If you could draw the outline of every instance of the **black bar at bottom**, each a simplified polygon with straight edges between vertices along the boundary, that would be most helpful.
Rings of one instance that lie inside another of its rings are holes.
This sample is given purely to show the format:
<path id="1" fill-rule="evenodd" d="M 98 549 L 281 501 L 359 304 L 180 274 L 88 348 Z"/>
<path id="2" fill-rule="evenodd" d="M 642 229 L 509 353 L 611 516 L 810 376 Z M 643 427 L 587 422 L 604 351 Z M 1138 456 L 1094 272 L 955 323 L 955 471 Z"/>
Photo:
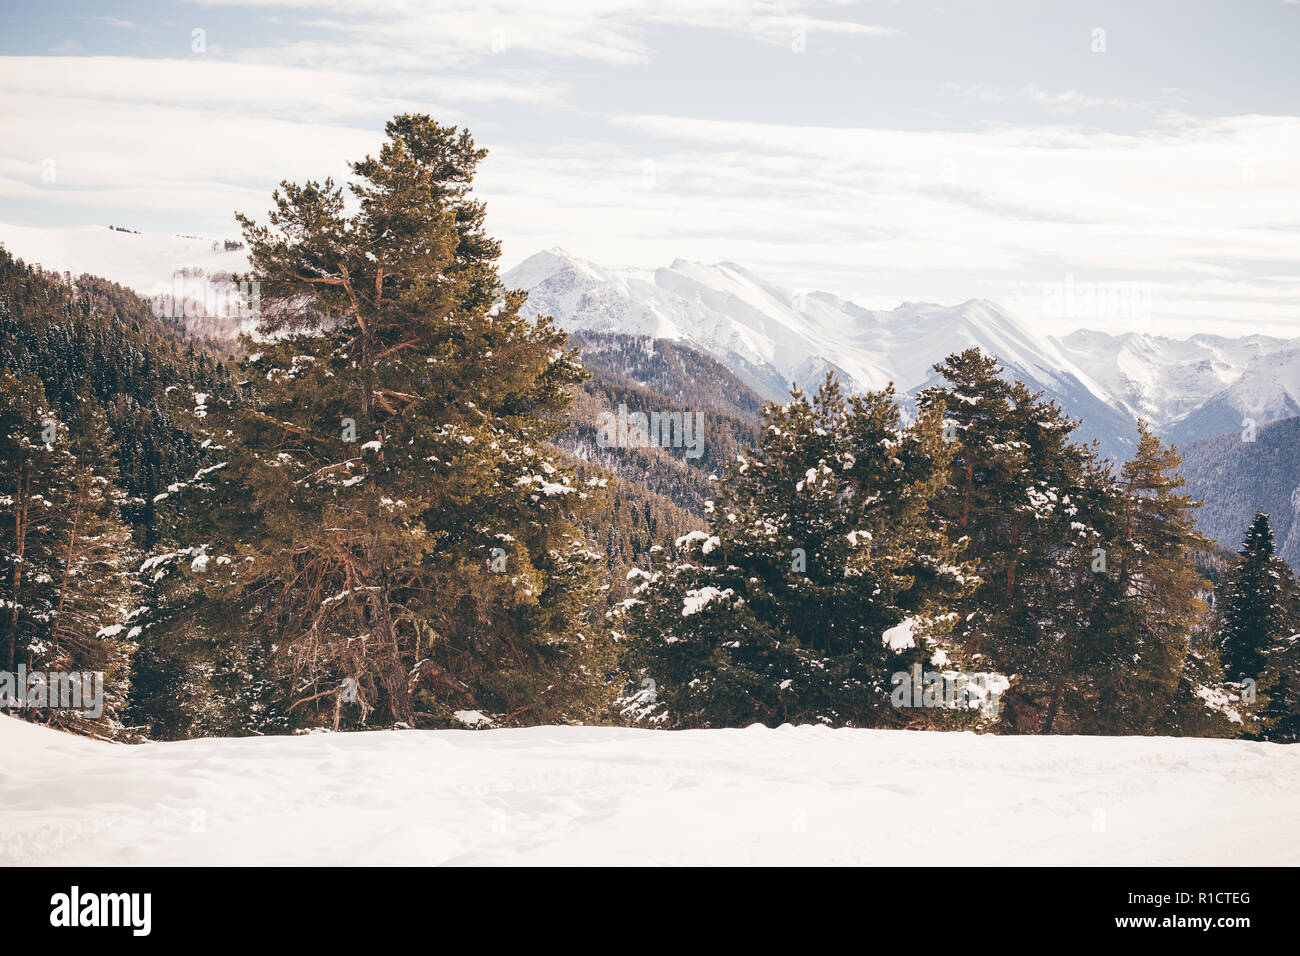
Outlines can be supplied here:
<path id="1" fill-rule="evenodd" d="M 0 906 L 6 939 L 27 946 L 36 938 L 67 936 L 86 943 L 113 936 L 130 945 L 161 941 L 244 942 L 336 945 L 348 939 L 372 943 L 408 936 L 448 942 L 448 931 L 498 946 L 513 936 L 534 946 L 548 937 L 598 943 L 606 929 L 634 934 L 653 947 L 690 937 L 704 921 L 717 934 L 762 938 L 775 929 L 816 939 L 832 929 L 865 935 L 863 940 L 986 946 L 1002 945 L 1025 933 L 1052 933 L 1047 939 L 1164 938 L 1181 945 L 1193 936 L 1230 946 L 1261 930 L 1271 938 L 1295 922 L 1281 912 L 1294 872 L 1262 868 L 1096 869 L 917 866 L 898 868 L 741 871 L 725 868 L 599 873 L 357 868 L 322 870 L 285 868 L 32 868 L 0 870 Z"/>

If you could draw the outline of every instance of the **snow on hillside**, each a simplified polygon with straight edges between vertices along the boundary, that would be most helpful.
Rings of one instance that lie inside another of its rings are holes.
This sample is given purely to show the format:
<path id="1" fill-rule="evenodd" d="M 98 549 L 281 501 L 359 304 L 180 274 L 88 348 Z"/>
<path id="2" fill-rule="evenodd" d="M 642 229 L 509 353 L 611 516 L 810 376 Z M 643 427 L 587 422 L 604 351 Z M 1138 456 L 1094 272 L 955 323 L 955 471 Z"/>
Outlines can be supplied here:
<path id="1" fill-rule="evenodd" d="M 907 303 L 892 311 L 873 311 L 824 292 L 802 293 L 780 289 L 731 261 L 708 265 L 677 259 L 670 267 L 653 270 L 610 270 L 554 249 L 531 257 L 503 276 L 506 286 L 530 290 L 529 313 L 554 315 L 566 329 L 648 334 L 691 344 L 730 365 L 738 360 L 766 372 L 777 388 L 771 397 L 783 397 L 791 379 L 811 388 L 830 367 L 853 392 L 878 389 L 892 381 L 900 391 L 910 391 L 930 381 L 932 364 L 951 352 L 975 344 L 1050 387 L 1069 376 L 1104 402 L 1109 395 L 1053 343 L 1010 318 L 993 303 L 975 299 L 955 306 Z"/>
<path id="2" fill-rule="evenodd" d="M 0 223 L 0 241 L 14 256 L 53 272 L 71 272 L 74 277 L 86 273 L 109 279 L 147 296 L 172 285 L 174 273 L 184 269 L 203 269 L 205 274 L 246 272 L 249 266 L 245 250 L 225 251 L 222 237 L 202 237 L 150 232 L 126 232 L 104 226 L 57 227 L 26 227 Z"/>
<path id="3" fill-rule="evenodd" d="M 1300 378 L 1300 361 L 1286 353 L 1300 345 L 1297 341 L 1258 335 L 1231 338 L 1198 334 L 1182 341 L 1139 333 L 1115 335 L 1083 329 L 1057 340 L 1066 353 L 1135 417 L 1141 416 L 1161 428 L 1181 419 L 1239 383 L 1249 390 L 1257 377 L 1263 377 L 1271 358 L 1282 363 L 1294 378 Z"/>
<path id="4" fill-rule="evenodd" d="M 1167 438 L 1183 443 L 1239 428 L 1243 414 L 1262 424 L 1300 412 L 1300 339 L 1195 335 L 1184 341 L 1138 333 L 1115 335 L 1083 330 L 1058 338 L 1038 332 L 1034 316 L 1013 317 L 994 303 L 978 299 L 951 306 L 908 302 L 890 311 L 871 311 L 827 292 L 786 291 L 731 261 L 708 265 L 679 259 L 661 269 L 609 269 L 554 249 L 533 255 L 502 276 L 507 286 L 529 290 L 529 312 L 554 315 L 563 328 L 647 335 L 683 343 L 716 358 L 765 399 L 785 399 L 791 380 L 810 390 L 831 370 L 851 392 L 877 389 L 892 381 L 905 394 L 936 380 L 930 367 L 951 352 L 974 345 L 999 358 L 1010 375 L 1056 399 L 1070 416 L 1084 421 L 1081 438 L 1099 437 L 1106 454 L 1121 458 L 1131 454 L 1136 417 L 1145 417 Z M 51 270 L 101 275 L 151 296 L 172 285 L 179 270 L 202 270 L 207 275 L 244 272 L 248 266 L 245 250 L 225 251 L 221 238 L 123 232 L 103 226 L 35 228 L 0 224 L 0 242 L 16 255 Z M 234 320 L 185 320 L 190 332 L 221 337 L 252 329 L 241 314 Z M 218 295 L 197 311 L 206 316 L 231 316 L 230 302 Z M 186 286 L 179 298 L 197 303 L 206 292 Z"/>
<path id="5" fill-rule="evenodd" d="M 117 745 L 81 739 L 0 716 L 0 864 L 93 865 L 136 864 L 887 864 L 907 866 L 981 864 L 1299 864 L 1300 848 L 1300 747 L 1237 741 L 1158 738 L 1012 737 L 795 727 L 679 732 L 570 727 L 483 731 L 402 731 Z"/>
<path id="6" fill-rule="evenodd" d="M 1103 453 L 1120 459 L 1132 454 L 1138 416 L 1147 419 L 1165 436 L 1182 442 L 1238 428 L 1243 410 L 1262 424 L 1300 411 L 1300 341 L 1254 335 L 1233 339 L 1202 334 L 1183 340 L 1134 333 L 1115 335 L 1084 330 L 1060 338 L 1038 333 L 1034 316 L 1014 317 L 989 300 L 972 300 L 953 306 L 907 303 L 888 311 L 871 311 L 829 293 L 784 291 L 732 262 L 707 265 L 679 260 L 658 270 L 611 270 L 554 249 L 534 255 L 503 276 L 507 286 L 529 290 L 528 312 L 553 315 L 563 328 L 651 335 L 681 342 L 715 357 L 766 399 L 784 399 L 791 380 L 810 391 L 831 370 L 851 392 L 878 389 L 891 381 L 905 394 L 936 381 L 931 366 L 952 352 L 974 346 L 1000 359 L 1008 374 L 1058 401 L 1068 415 L 1083 422 L 1079 437 L 1101 439 Z"/>
<path id="7" fill-rule="evenodd" d="M 773 400 L 785 400 L 791 381 L 811 392 L 830 370 L 851 393 L 879 389 L 891 382 L 905 395 L 939 380 L 932 366 L 954 351 L 974 346 L 998 358 L 1008 375 L 1057 399 L 1070 416 L 1085 423 L 1083 438 L 1100 437 L 1104 453 L 1123 459 L 1132 451 L 1135 420 L 1054 342 L 1013 318 L 992 302 L 972 300 L 953 306 L 909 302 L 889 311 L 872 311 L 828 293 L 785 291 L 729 261 L 708 266 L 676 259 L 670 267 L 652 271 L 607 269 L 555 249 L 532 256 L 502 277 L 507 286 L 529 290 L 527 313 L 553 315 L 566 330 L 610 331 L 659 336 L 689 345 L 717 359 L 761 396 Z"/>

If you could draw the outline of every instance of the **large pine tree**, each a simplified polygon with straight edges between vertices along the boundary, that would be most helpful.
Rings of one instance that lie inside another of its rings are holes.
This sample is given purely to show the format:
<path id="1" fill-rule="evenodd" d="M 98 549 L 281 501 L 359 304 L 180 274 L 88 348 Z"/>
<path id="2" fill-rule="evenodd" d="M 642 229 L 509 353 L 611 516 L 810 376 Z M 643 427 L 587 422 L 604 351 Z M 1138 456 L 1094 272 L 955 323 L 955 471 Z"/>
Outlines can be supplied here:
<path id="1" fill-rule="evenodd" d="M 1000 728 L 1028 733 L 1049 727 L 1071 674 L 1080 667 L 1077 651 L 1081 608 L 1096 585 L 1088 572 L 1100 535 L 1088 504 L 1106 484 L 1094 451 L 1068 440 L 1077 423 L 1018 381 L 1007 381 L 996 359 L 972 347 L 934 366 L 946 381 L 923 391 L 917 399 L 922 409 L 942 408 L 955 447 L 945 486 L 933 499 L 933 522 L 953 540 L 965 545 L 964 555 L 973 562 L 980 584 L 964 607 L 955 634 L 965 648 L 1014 678 Z"/>
<path id="2" fill-rule="evenodd" d="M 281 678 L 278 710 L 299 722 L 388 723 L 446 725 L 456 711 L 477 710 L 507 724 L 589 720 L 606 706 L 613 664 L 593 588 L 598 558 L 578 533 L 578 517 L 603 497 L 601 478 L 581 483 L 547 443 L 564 427 L 569 391 L 585 374 L 550 319 L 526 320 L 518 313 L 526 295 L 502 288 L 497 271 L 498 245 L 483 232 L 484 207 L 469 191 L 483 154 L 468 134 L 416 114 L 394 117 L 378 155 L 353 164 L 355 213 L 332 182 L 282 183 L 265 226 L 240 215 L 265 315 L 259 342 L 249 342 L 240 394 L 211 397 L 203 410 L 214 461 L 190 488 L 179 556 L 160 564 L 180 601 L 204 604 L 228 625 L 205 665 L 220 671 L 217 650 L 242 674 L 265 657 Z M 183 614 L 160 626 L 160 646 L 169 626 L 186 627 Z"/>

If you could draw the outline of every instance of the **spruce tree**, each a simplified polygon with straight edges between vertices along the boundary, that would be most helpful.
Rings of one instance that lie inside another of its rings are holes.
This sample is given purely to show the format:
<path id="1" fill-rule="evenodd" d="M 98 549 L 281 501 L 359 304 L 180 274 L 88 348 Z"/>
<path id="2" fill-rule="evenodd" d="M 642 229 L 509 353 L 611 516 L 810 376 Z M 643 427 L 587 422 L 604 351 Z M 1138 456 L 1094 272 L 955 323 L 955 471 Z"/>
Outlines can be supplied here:
<path id="1" fill-rule="evenodd" d="M 1177 473 L 1182 460 L 1174 448 L 1165 444 L 1141 421 L 1135 457 L 1123 464 L 1119 478 L 1119 524 L 1110 543 L 1110 557 L 1117 590 L 1108 613 L 1100 617 L 1105 648 L 1102 671 L 1095 677 L 1097 713 L 1094 728 L 1107 733 L 1180 734 L 1207 732 L 1216 724 L 1218 733 L 1229 732 L 1223 717 L 1207 709 L 1207 699 L 1221 692 L 1217 657 L 1195 646 L 1194 638 L 1203 625 L 1208 611 L 1203 597 L 1211 587 L 1196 568 L 1196 555 L 1209 544 L 1195 527 L 1195 513 L 1200 503 L 1181 491 L 1185 480 Z"/>
<path id="2" fill-rule="evenodd" d="M 1294 742 L 1300 729 L 1300 645 L 1300 589 L 1289 566 L 1276 555 L 1268 515 L 1260 512 L 1253 520 L 1241 548 L 1222 585 L 1214 620 L 1214 638 L 1227 677 L 1247 696 L 1251 688 L 1262 700 L 1253 712 L 1258 724 L 1250 735 L 1285 742 Z"/>
<path id="3" fill-rule="evenodd" d="M 1218 612 L 1217 645 L 1227 676 L 1234 681 L 1250 678 L 1259 680 L 1265 669 L 1267 652 L 1287 631 L 1284 584 L 1292 577 L 1288 567 L 1275 556 L 1275 545 L 1267 514 L 1259 513 L 1253 519 L 1234 564 L 1228 573 Z"/>

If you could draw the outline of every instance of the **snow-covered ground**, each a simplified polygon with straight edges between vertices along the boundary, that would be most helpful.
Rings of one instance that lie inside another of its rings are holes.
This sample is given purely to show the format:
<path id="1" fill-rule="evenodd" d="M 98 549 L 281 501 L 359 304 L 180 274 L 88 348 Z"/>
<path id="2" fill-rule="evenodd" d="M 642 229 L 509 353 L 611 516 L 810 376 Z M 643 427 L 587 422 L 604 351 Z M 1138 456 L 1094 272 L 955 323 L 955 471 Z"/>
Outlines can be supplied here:
<path id="1" fill-rule="evenodd" d="M 224 250 L 221 238 L 192 236 L 155 232 L 124 232 L 104 226 L 50 227 L 29 227 L 0 223 L 0 242 L 15 256 L 54 272 L 71 272 L 74 277 L 88 273 L 115 281 L 147 296 L 172 288 L 176 271 L 201 269 L 206 273 L 245 273 L 249 267 L 246 250 Z M 239 239 L 238 233 L 234 233 L 227 238 Z"/>
<path id="2" fill-rule="evenodd" d="M 0 716 L 0 863 L 65 865 L 162 864 L 877 864 L 906 866 L 992 864 L 1300 864 L 1300 746 L 1163 738 L 1009 737 L 794 727 L 688 732 L 562 727 L 483 731 L 409 731 L 196 741 L 124 746 L 76 738 Z"/>

